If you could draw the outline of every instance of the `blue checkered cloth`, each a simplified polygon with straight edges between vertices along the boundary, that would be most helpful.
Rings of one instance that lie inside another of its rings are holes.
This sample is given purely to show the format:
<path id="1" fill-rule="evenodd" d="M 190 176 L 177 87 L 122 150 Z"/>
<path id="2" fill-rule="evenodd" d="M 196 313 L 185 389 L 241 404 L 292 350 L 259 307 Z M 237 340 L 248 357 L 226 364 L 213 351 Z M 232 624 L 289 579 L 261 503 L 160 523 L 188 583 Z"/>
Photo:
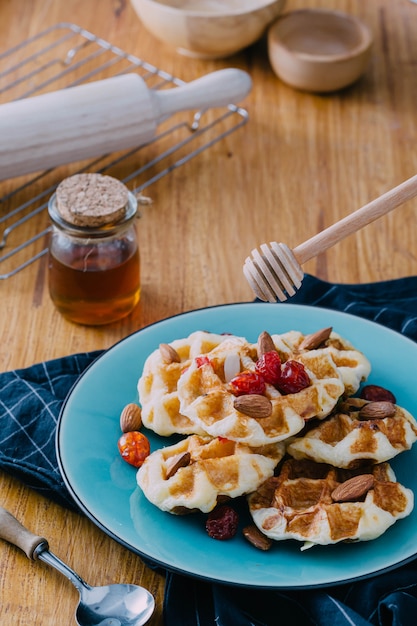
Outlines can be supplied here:
<path id="1" fill-rule="evenodd" d="M 58 468 L 55 446 L 56 425 L 61 407 L 69 391 L 88 365 L 100 355 L 101 351 L 74 355 L 34 365 L 30 367 L 0 374 L 0 468 L 15 476 L 30 487 L 38 491 L 43 495 L 56 501 L 60 504 L 73 509 L 77 508 L 65 486 Z"/>
<path id="2" fill-rule="evenodd" d="M 319 590 L 283 591 L 240 589 L 191 578 L 167 571 L 164 605 L 164 626 L 276 626 L 280 624 L 294 626 L 417 626 L 417 559 L 396 570 L 362 581 Z M 28 368 L 0 374 L 0 468 L 16 477 L 30 487 L 68 508 L 77 509 L 60 475 L 55 450 L 55 432 L 60 409 L 66 396 L 83 371 L 100 355 L 100 350 L 66 357 L 34 365 Z M 417 342 L 417 276 L 391 281 L 359 285 L 332 284 L 306 275 L 301 290 L 290 300 L 291 304 L 305 304 L 347 312 L 382 324 Z"/>

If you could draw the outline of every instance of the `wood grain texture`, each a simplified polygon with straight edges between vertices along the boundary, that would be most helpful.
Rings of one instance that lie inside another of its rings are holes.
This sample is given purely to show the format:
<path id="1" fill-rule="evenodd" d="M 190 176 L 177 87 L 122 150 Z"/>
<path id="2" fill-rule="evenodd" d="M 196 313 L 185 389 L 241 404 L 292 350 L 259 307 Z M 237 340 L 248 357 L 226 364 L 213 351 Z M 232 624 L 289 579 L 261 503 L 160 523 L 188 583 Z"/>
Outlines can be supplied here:
<path id="1" fill-rule="evenodd" d="M 157 320 L 195 308 L 252 299 L 252 293 L 243 276 L 242 264 L 251 249 L 271 240 L 282 241 L 292 248 L 417 173 L 417 119 L 414 111 L 417 100 L 417 6 L 408 0 L 372 0 L 288 0 L 286 10 L 308 7 L 335 7 L 365 19 L 376 39 L 369 68 L 361 81 L 342 92 L 323 96 L 295 91 L 281 82 L 270 69 L 264 39 L 236 56 L 212 62 L 182 57 L 161 44 L 145 31 L 127 0 L 2 0 L 0 7 L 0 53 L 57 22 L 73 22 L 125 50 L 188 82 L 218 68 L 237 67 L 251 73 L 253 90 L 243 103 L 250 115 L 249 123 L 145 190 L 154 203 L 144 208 L 138 227 L 142 261 L 142 298 L 136 310 L 124 321 L 101 329 L 76 326 L 60 317 L 48 297 L 46 257 L 9 279 L 0 282 L 0 372 L 76 352 L 110 347 L 121 338 Z M 91 583 L 136 582 L 156 593 L 157 609 L 150 626 L 162 626 L 163 579 L 86 519 L 42 498 L 7 475 L 0 474 L 1 503 L 34 532 L 49 539 L 52 550 Z M 417 201 L 412 200 L 307 263 L 303 269 L 325 280 L 362 283 L 417 274 Z M 32 563 L 14 547 L 0 543 L 0 623 L 10 626 L 52 626 L 73 624 L 77 593 L 68 581 L 42 563 Z M 13 180 L 0 184 L 0 197 L 13 189 Z M 59 169 L 63 178 L 74 171 L 73 165 Z M 0 215 L 14 207 L 12 201 L 0 208 Z M 28 237 L 34 227 L 33 223 L 22 227 Z"/>

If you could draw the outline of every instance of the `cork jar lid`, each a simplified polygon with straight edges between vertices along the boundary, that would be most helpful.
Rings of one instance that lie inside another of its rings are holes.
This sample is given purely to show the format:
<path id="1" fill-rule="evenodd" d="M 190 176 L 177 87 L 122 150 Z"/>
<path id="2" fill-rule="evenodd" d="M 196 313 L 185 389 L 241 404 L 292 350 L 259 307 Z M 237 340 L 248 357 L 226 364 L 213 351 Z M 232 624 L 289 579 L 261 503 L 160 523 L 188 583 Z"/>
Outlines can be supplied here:
<path id="1" fill-rule="evenodd" d="M 110 176 L 93 173 L 84 173 L 71 176 L 65 179 L 58 185 L 55 195 L 55 206 L 58 213 L 66 222 L 75 226 L 87 228 L 97 228 L 107 225 L 116 224 L 125 218 L 129 197 L 129 190 L 122 182 Z"/>

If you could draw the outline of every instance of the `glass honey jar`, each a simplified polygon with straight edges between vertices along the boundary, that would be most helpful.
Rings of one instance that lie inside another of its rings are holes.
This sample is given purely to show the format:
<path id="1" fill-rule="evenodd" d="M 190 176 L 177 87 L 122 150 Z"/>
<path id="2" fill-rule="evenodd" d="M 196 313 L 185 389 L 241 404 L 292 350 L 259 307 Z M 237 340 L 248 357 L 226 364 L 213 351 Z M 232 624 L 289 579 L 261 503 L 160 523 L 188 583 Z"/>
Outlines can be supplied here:
<path id="1" fill-rule="evenodd" d="M 63 180 L 50 199 L 48 209 L 52 224 L 50 237 L 48 271 L 50 296 L 56 307 L 65 318 L 76 323 L 87 325 L 100 325 L 112 323 L 128 315 L 140 300 L 140 259 L 135 220 L 137 213 L 137 199 L 119 180 L 98 174 L 78 174 Z"/>

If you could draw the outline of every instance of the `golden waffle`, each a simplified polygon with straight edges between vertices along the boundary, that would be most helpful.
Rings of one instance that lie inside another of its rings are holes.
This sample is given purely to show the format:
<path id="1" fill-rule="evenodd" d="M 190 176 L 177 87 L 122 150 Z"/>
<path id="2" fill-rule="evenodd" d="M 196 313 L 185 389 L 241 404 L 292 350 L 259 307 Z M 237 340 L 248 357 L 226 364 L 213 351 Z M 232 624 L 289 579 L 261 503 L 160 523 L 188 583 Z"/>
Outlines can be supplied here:
<path id="1" fill-rule="evenodd" d="M 288 360 L 293 354 L 302 353 L 316 354 L 319 359 L 324 353 L 330 356 L 335 364 L 344 383 L 346 395 L 353 395 L 358 390 L 360 383 L 367 379 L 371 370 L 370 363 L 363 353 L 354 348 L 350 342 L 332 330 L 329 337 L 320 348 L 313 350 L 306 350 L 301 347 L 306 336 L 297 331 L 290 331 L 281 335 L 271 335 L 275 345 L 281 357 L 282 361 Z"/>
<path id="2" fill-rule="evenodd" d="M 269 478 L 256 492 L 248 496 L 249 509 L 256 526 L 267 536 L 275 540 L 294 539 L 305 542 L 304 548 L 317 544 L 331 544 L 343 541 L 365 541 L 374 539 L 381 535 L 399 519 L 408 516 L 413 508 L 413 492 L 397 483 L 391 467 L 386 463 L 366 467 L 356 472 L 332 467 L 328 465 L 306 460 L 299 461 L 291 459 L 284 462 L 278 476 Z M 373 476 L 373 485 L 366 494 L 352 501 L 334 501 L 332 495 L 337 487 L 356 475 Z"/>
<path id="3" fill-rule="evenodd" d="M 310 378 L 311 384 L 297 393 L 282 395 L 274 386 L 267 384 L 265 394 L 272 402 L 272 413 L 269 417 L 255 418 L 238 411 L 234 406 L 235 395 L 231 391 L 224 374 L 226 362 L 234 353 L 238 353 L 240 363 L 238 371 L 254 371 L 257 358 L 256 345 L 242 342 L 237 345 L 233 337 L 230 337 L 207 354 L 208 362 L 202 364 L 198 359 L 192 359 L 189 366 L 180 377 L 177 384 L 181 413 L 186 416 L 199 428 L 213 436 L 220 436 L 253 446 L 257 446 L 284 440 L 304 428 L 305 420 L 316 416 L 324 417 L 330 413 L 345 390 L 341 376 L 331 356 L 325 351 L 314 350 L 291 356 L 296 360 L 302 362 Z"/>
<path id="4" fill-rule="evenodd" d="M 170 345 L 180 357 L 180 362 L 166 362 L 159 348 L 151 353 L 145 362 L 142 374 L 138 382 L 139 401 L 142 407 L 142 422 L 148 428 L 163 436 L 168 436 L 174 433 L 185 434 L 204 434 L 203 430 L 199 428 L 185 416 L 181 414 L 177 390 L 177 383 L 183 370 L 191 363 L 191 359 L 195 356 L 209 352 L 220 343 L 225 340 L 226 336 L 200 331 L 192 333 L 188 338 L 173 340 Z"/>
<path id="5" fill-rule="evenodd" d="M 409 449 L 417 439 L 417 422 L 409 412 L 398 406 L 388 403 L 388 408 L 392 407 L 393 411 L 388 411 L 387 417 L 383 417 L 384 413 L 378 410 L 382 403 L 373 403 L 357 398 L 350 398 L 339 406 L 337 411 L 302 436 L 293 438 L 287 447 L 288 454 L 297 459 L 309 459 L 319 462 L 328 463 L 337 467 L 346 468 L 358 467 L 366 463 L 379 463 L 389 460 L 401 452 Z M 364 406 L 368 408 L 368 419 L 361 419 L 361 410 Z M 372 420 L 372 407 L 376 416 Z"/>
<path id="6" fill-rule="evenodd" d="M 284 450 L 283 444 L 274 444 L 256 449 L 227 440 L 192 435 L 179 443 L 153 452 L 145 461 L 137 474 L 137 481 L 148 500 L 161 509 L 176 514 L 190 513 L 197 510 L 208 512 L 214 508 L 219 500 L 237 497 L 255 490 L 266 478 L 273 475 L 274 469 L 283 456 Z"/>

